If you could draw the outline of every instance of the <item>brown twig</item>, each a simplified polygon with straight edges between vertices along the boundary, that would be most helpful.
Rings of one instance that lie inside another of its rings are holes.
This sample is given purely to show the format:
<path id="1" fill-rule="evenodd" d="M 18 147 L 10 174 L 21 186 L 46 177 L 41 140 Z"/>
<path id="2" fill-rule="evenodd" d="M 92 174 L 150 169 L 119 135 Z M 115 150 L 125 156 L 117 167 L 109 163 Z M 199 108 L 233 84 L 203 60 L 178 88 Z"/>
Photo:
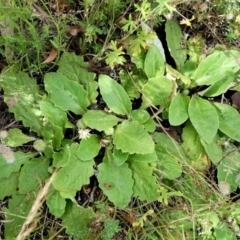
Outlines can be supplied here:
<path id="1" fill-rule="evenodd" d="M 49 188 L 55 177 L 57 173 L 58 169 L 55 169 L 53 173 L 44 186 L 40 191 L 36 199 L 33 204 L 31 209 L 23 225 L 22 226 L 21 230 L 16 239 L 17 240 L 24 240 L 30 233 L 35 227 L 35 225 L 36 223 L 32 225 L 30 225 L 33 221 L 34 218 L 37 214 L 38 210 L 43 203 L 45 199 Z"/>

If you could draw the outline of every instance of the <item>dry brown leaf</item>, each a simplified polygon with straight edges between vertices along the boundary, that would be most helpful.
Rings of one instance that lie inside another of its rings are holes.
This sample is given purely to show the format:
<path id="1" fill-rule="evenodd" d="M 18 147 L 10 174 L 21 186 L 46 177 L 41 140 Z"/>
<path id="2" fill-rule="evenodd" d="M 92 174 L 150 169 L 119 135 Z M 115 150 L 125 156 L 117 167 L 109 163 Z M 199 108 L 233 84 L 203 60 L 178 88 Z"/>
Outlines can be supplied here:
<path id="1" fill-rule="evenodd" d="M 82 29 L 78 26 L 77 25 L 73 26 L 68 25 L 67 27 L 67 31 L 65 31 L 73 36 L 76 36 L 78 33 L 82 31 Z"/>
<path id="2" fill-rule="evenodd" d="M 41 63 L 44 64 L 52 62 L 54 60 L 56 60 L 54 59 L 58 56 L 58 52 L 53 46 L 49 55 L 46 59 L 44 59 L 46 60 Z"/>

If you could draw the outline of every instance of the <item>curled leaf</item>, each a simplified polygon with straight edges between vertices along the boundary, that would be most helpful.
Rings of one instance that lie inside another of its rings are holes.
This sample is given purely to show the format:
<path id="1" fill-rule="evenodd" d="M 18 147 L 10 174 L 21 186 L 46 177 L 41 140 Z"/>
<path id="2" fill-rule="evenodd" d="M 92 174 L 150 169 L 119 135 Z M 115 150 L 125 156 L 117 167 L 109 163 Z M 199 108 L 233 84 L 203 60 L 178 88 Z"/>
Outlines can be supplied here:
<path id="1" fill-rule="evenodd" d="M 53 46 L 49 55 L 45 60 L 45 61 L 42 62 L 42 64 L 50 63 L 55 60 L 58 55 L 58 52 Z"/>

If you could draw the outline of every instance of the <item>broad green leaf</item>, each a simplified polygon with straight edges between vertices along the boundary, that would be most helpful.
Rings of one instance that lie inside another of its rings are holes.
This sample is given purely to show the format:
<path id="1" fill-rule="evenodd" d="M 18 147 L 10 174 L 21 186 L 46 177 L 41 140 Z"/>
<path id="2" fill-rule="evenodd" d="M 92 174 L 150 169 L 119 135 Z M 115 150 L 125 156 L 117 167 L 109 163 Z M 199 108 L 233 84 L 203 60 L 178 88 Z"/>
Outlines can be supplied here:
<path id="1" fill-rule="evenodd" d="M 131 154 L 136 153 L 143 154 L 152 153 L 154 150 L 154 143 L 152 139 L 145 129 L 136 121 L 131 121 L 127 120 L 118 125 L 113 135 L 113 143 L 116 145 L 116 149 L 119 149 L 123 151 L 123 152 L 127 152 Z"/>
<path id="2" fill-rule="evenodd" d="M 111 202 L 113 202 L 116 207 L 123 208 L 127 207 L 131 199 L 132 193 L 133 182 L 131 170 L 128 168 L 128 164 L 125 163 L 120 166 L 115 165 L 114 163 L 110 161 L 105 157 L 104 162 L 99 165 L 98 166 L 99 173 L 98 176 L 99 185 L 103 192 L 108 198 Z"/>
<path id="3" fill-rule="evenodd" d="M 130 100 L 128 96 L 123 87 L 119 84 L 113 79 L 106 75 L 100 75 L 99 78 L 99 86 L 102 97 L 105 102 L 109 108 L 111 110 L 115 113 L 123 115 L 129 115 L 130 112 L 132 108 Z"/>
<path id="4" fill-rule="evenodd" d="M 130 119 L 138 121 L 148 132 L 154 132 L 156 127 L 156 123 L 147 111 L 142 109 L 136 109 L 138 110 L 133 110 L 130 115 Z"/>
<path id="5" fill-rule="evenodd" d="M 185 151 L 185 152 L 192 161 L 196 161 L 201 158 L 202 154 L 206 153 L 201 143 L 199 135 L 196 131 L 195 129 L 189 121 L 188 121 L 184 128 L 183 127 L 182 138 L 183 142 L 182 146 Z"/>
<path id="6" fill-rule="evenodd" d="M 128 159 L 130 159 L 132 161 L 144 162 L 147 163 L 152 162 L 156 162 L 158 160 L 157 157 L 156 152 L 152 152 L 154 153 L 144 154 L 134 154 L 130 155 Z"/>
<path id="7" fill-rule="evenodd" d="M 216 110 L 209 101 L 200 98 L 196 96 L 193 96 L 190 101 L 189 105 L 188 110 L 189 117 L 192 124 L 202 139 L 208 144 L 212 142 L 217 132 L 219 125 L 219 121 L 218 114 Z"/>
<path id="8" fill-rule="evenodd" d="M 219 117 L 219 130 L 225 134 L 229 137 L 239 142 L 240 142 L 240 132 L 239 128 L 240 124 L 240 116 L 237 110 L 234 108 L 226 104 L 214 103 L 215 108 L 216 107 Z"/>
<path id="9" fill-rule="evenodd" d="M 66 112 L 57 107 L 55 107 L 53 103 L 48 100 L 45 99 L 39 102 L 40 108 L 44 117 L 44 123 L 51 122 L 51 123 L 64 129 L 68 121 Z"/>
<path id="10" fill-rule="evenodd" d="M 156 144 L 159 144 L 165 147 L 167 152 L 168 152 L 176 158 L 178 158 L 182 160 L 182 161 L 187 160 L 189 160 L 184 150 L 180 144 L 173 139 L 166 135 L 166 134 L 159 132 L 154 132 L 153 137 Z"/>
<path id="11" fill-rule="evenodd" d="M 167 150 L 167 148 L 159 143 L 155 145 L 155 147 L 158 158 L 158 164 L 157 166 L 158 170 L 162 172 L 163 176 L 163 178 L 171 179 L 175 179 L 181 176 L 182 172 L 182 167 L 180 163 L 179 162 L 180 156 L 178 157 L 174 156 L 171 152 Z"/>
<path id="12" fill-rule="evenodd" d="M 66 53 L 63 53 L 60 59 L 57 64 L 58 64 L 59 67 L 57 72 L 61 74 L 66 75 L 69 79 L 74 80 L 78 82 L 80 77 L 81 79 L 82 77 L 82 81 L 84 81 L 85 74 L 82 75 L 82 69 L 86 69 L 89 67 L 89 63 L 88 62 L 84 62 L 84 57 L 81 55 L 77 55 L 74 53 L 64 52 Z"/>
<path id="13" fill-rule="evenodd" d="M 81 140 L 80 144 L 78 150 L 77 148 L 76 156 L 83 161 L 86 161 L 91 160 L 98 155 L 99 150 L 101 149 L 100 140 L 97 134 L 91 134 L 88 138 L 84 139 Z"/>
<path id="14" fill-rule="evenodd" d="M 153 176 L 153 168 L 149 167 L 148 163 L 135 161 L 130 157 L 129 162 L 130 163 L 129 168 L 132 170 L 133 174 L 134 183 L 133 188 L 133 197 L 139 197 L 141 201 L 152 201 L 156 200 L 159 196 L 159 193 L 156 191 L 159 189 L 159 185 L 157 184 L 157 180 L 155 176 Z"/>
<path id="15" fill-rule="evenodd" d="M 45 88 L 49 95 L 50 100 L 54 103 L 54 105 L 65 111 L 72 111 L 73 113 L 82 115 L 86 112 L 88 105 L 89 107 L 89 102 L 87 98 L 87 92 L 88 91 L 84 90 L 83 86 L 75 81 L 71 80 L 69 80 L 66 76 L 55 73 L 51 72 L 53 73 L 47 73 L 44 78 Z"/>
<path id="16" fill-rule="evenodd" d="M 128 158 L 129 154 L 128 153 L 124 153 L 120 150 L 114 149 L 112 156 L 112 160 L 115 165 L 119 166 L 123 164 Z"/>
<path id="17" fill-rule="evenodd" d="M 170 96 L 172 92 L 172 85 L 173 85 L 172 81 L 167 78 L 163 76 L 158 76 L 154 78 L 150 78 L 148 82 L 144 85 L 142 90 L 143 94 L 143 100 L 146 106 L 152 106 L 161 105 L 165 106 L 167 104 L 164 102 L 168 101 Z"/>
<path id="18" fill-rule="evenodd" d="M 237 68 L 239 71 L 239 64 L 236 59 L 236 58 L 240 56 L 240 52 L 233 50 L 227 50 L 229 51 L 216 52 L 206 57 L 199 65 L 192 77 L 194 80 L 196 85 L 200 86 L 205 85 L 210 85 L 220 80 L 225 73 L 230 72 L 236 70 L 233 68 Z"/>
<path id="19" fill-rule="evenodd" d="M 99 131 L 105 131 L 111 128 L 116 125 L 120 119 L 112 114 L 110 114 L 100 110 L 87 110 L 87 112 L 83 115 L 82 120 L 89 128 L 98 130 Z"/>
<path id="20" fill-rule="evenodd" d="M 85 208 L 81 206 L 80 206 L 76 203 L 72 202 L 68 202 L 67 207 L 66 205 L 66 210 L 65 214 L 61 217 L 62 221 L 62 225 L 66 228 L 66 233 L 73 237 L 73 239 L 91 239 L 91 232 L 89 232 L 89 225 L 96 217 L 96 215 L 91 207 Z"/>
<path id="21" fill-rule="evenodd" d="M 169 109 L 169 121 L 172 126 L 176 126 L 180 125 L 185 122 L 188 118 L 188 107 L 190 99 L 189 97 L 180 93 L 178 93 L 172 100 Z"/>
<path id="22" fill-rule="evenodd" d="M 41 133 L 44 138 L 44 140 L 47 145 L 51 145 L 54 149 L 60 147 L 62 139 L 64 138 L 63 131 L 61 127 L 55 125 L 51 122 L 46 122 L 44 126 L 42 131 L 41 132 Z"/>
<path id="23" fill-rule="evenodd" d="M 62 150 L 61 148 L 61 151 L 57 152 L 54 153 L 53 157 L 54 161 L 53 162 L 53 166 L 59 168 L 59 167 L 63 167 L 67 166 L 70 160 L 71 154 L 71 150 L 69 145 L 67 143 Z"/>
<path id="24" fill-rule="evenodd" d="M 181 68 L 184 64 L 187 58 L 187 51 L 185 47 L 184 46 L 184 37 L 181 29 L 179 25 L 176 21 L 172 20 L 167 20 L 166 24 L 165 25 L 166 38 L 169 51 L 171 55 L 175 61 L 176 65 L 177 65 L 177 69 L 181 69 Z"/>
<path id="25" fill-rule="evenodd" d="M 138 55 L 134 56 L 132 56 L 133 61 L 137 69 L 144 69 L 144 61 L 147 53 L 143 48 L 142 50 Z"/>
<path id="26" fill-rule="evenodd" d="M 93 167 L 94 163 L 92 159 L 92 161 L 81 161 L 76 155 L 77 150 L 79 146 L 76 142 L 70 146 L 70 159 L 67 165 L 61 168 L 56 175 L 56 176 L 53 182 L 53 186 L 55 189 L 65 193 L 66 198 L 70 198 L 75 196 L 76 192 L 85 184 L 89 184 L 89 178 L 94 174 Z M 81 174 L 78 172 L 81 171 Z"/>
<path id="27" fill-rule="evenodd" d="M 21 166 L 30 159 L 38 155 L 38 153 L 34 153 L 30 152 L 26 153 L 20 152 L 14 152 L 14 155 L 16 159 L 16 161 L 11 164 L 8 164 L 3 157 L 1 153 L 0 156 L 0 179 L 4 178 L 8 178 L 12 172 L 18 172 Z"/>
<path id="28" fill-rule="evenodd" d="M 140 109 L 136 109 L 138 110 L 133 110 L 130 114 L 130 119 L 138 121 L 140 125 L 141 124 L 147 122 L 147 121 L 150 117 L 150 115 L 146 110 Z"/>
<path id="29" fill-rule="evenodd" d="M 213 140 L 212 143 L 209 144 L 205 143 L 201 138 L 201 142 L 203 146 L 204 147 L 206 152 L 213 163 L 216 164 L 222 159 L 223 155 L 222 148 L 217 142 L 219 139 L 218 133 Z"/>
<path id="30" fill-rule="evenodd" d="M 232 229 L 229 228 L 227 223 L 221 221 L 215 229 L 214 227 L 214 230 L 216 237 L 217 240 L 227 240 L 225 239 L 232 240 L 236 240 L 238 239 Z"/>
<path id="31" fill-rule="evenodd" d="M 3 200 L 5 197 L 13 195 L 17 190 L 18 184 L 18 180 L 19 174 L 17 173 L 12 173 L 8 178 L 4 178 L 0 180 L 0 186 L 1 184 L 0 193 L 0 200 Z"/>
<path id="32" fill-rule="evenodd" d="M 234 72 L 226 72 L 225 74 L 221 76 L 219 80 L 210 86 L 206 89 L 198 93 L 199 95 L 209 97 L 215 97 L 226 92 L 230 86 L 230 84 L 234 81 L 235 77 L 236 76 L 232 73 Z"/>
<path id="33" fill-rule="evenodd" d="M 148 51 L 144 62 L 144 71 L 146 74 L 148 78 L 154 78 L 154 77 L 163 75 L 165 70 L 165 63 L 163 58 L 161 54 L 158 50 L 156 46 L 153 45 Z"/>
<path id="34" fill-rule="evenodd" d="M 96 97 L 98 96 L 98 92 L 97 91 L 98 85 L 96 81 L 94 81 L 96 74 L 88 70 L 89 66 L 89 62 L 84 62 L 83 57 L 84 56 L 78 56 L 73 53 L 63 53 L 59 61 L 58 62 L 59 67 L 57 71 L 59 73 L 64 75 L 69 79 L 74 80 L 78 82 L 83 85 L 85 90 L 87 91 L 88 99 L 91 104 L 96 103 Z"/>
<path id="35" fill-rule="evenodd" d="M 24 134 L 23 134 L 21 130 L 17 128 L 12 128 L 14 129 L 10 129 L 8 132 L 7 138 L 6 138 L 3 140 L 2 141 L 5 145 L 13 147 L 21 146 L 26 143 L 33 141 L 37 138 L 33 137 L 31 137 Z"/>
<path id="36" fill-rule="evenodd" d="M 189 78 L 192 78 L 192 76 L 195 71 L 197 67 L 197 64 L 194 62 L 190 60 L 187 60 L 184 65 L 181 69 L 181 73 L 185 76 Z"/>
<path id="37" fill-rule="evenodd" d="M 19 178 L 19 193 L 21 194 L 25 194 L 35 189 L 36 188 L 40 187 L 41 183 L 41 181 L 43 181 L 48 178 L 49 174 L 48 173 L 49 163 L 50 163 L 49 159 L 43 158 L 45 157 L 39 157 L 41 158 L 36 158 L 29 161 L 22 167 Z"/>
<path id="38" fill-rule="evenodd" d="M 141 89 L 143 85 L 147 82 L 147 80 L 146 76 L 138 72 L 139 73 L 134 74 L 134 72 L 130 72 L 130 73 L 127 72 L 122 70 L 119 74 L 121 80 L 121 84 L 125 90 L 128 95 L 130 99 L 136 99 L 140 97 L 140 93 L 139 89 Z"/>
<path id="39" fill-rule="evenodd" d="M 223 182 L 225 182 L 230 185 L 230 191 L 233 192 L 238 188 L 239 184 L 239 180 L 238 176 L 240 172 L 240 163 L 239 165 L 240 159 L 240 154 L 238 148 L 234 146 L 230 145 L 229 148 L 230 149 L 226 149 L 223 154 L 224 156 L 217 168 L 217 175 L 218 183 Z"/>
<path id="40" fill-rule="evenodd" d="M 23 224 L 24 223 L 29 212 L 32 206 L 36 196 L 36 193 L 28 193 L 23 195 L 13 194 L 11 198 L 8 202 L 8 209 L 4 208 L 4 213 L 6 217 L 6 221 L 4 224 L 4 239 L 15 240 L 21 229 Z"/>
<path id="41" fill-rule="evenodd" d="M 19 72 L 8 71 L 0 75 L 1 86 L 4 91 L 4 100 L 8 106 L 10 112 L 14 113 L 15 118 L 22 121 L 25 127 L 30 127 L 32 131 L 33 131 L 40 135 L 42 127 L 42 117 L 41 112 L 39 108 L 38 102 L 39 102 L 41 98 L 39 92 L 38 86 L 35 79 L 29 77 L 27 73 Z"/>
<path id="42" fill-rule="evenodd" d="M 46 200 L 46 203 L 49 209 L 50 213 L 57 217 L 61 217 L 64 214 L 66 205 L 66 201 L 65 199 L 61 197 L 60 193 L 57 191 L 55 191 L 49 195 Z"/>
<path id="43" fill-rule="evenodd" d="M 151 133 L 153 133 L 155 131 L 156 127 L 156 123 L 153 118 L 150 117 L 146 122 L 142 124 L 145 129 L 146 130 Z"/>

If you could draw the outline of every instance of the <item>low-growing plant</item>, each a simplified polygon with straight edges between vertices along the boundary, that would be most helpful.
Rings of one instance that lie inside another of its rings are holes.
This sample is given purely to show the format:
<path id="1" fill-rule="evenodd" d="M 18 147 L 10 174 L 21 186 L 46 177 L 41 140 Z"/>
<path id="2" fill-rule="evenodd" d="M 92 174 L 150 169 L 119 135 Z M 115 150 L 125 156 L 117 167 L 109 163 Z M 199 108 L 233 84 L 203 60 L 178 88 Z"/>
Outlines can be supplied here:
<path id="1" fill-rule="evenodd" d="M 0 179 L 0 199 L 11 197 L 3 211 L 6 216 L 5 231 L 5 239 L 21 239 L 23 232 L 34 227 L 33 221 L 41 204 L 45 201 L 50 213 L 60 219 L 68 234 L 77 239 L 90 239 L 96 233 L 87 231 L 90 225 L 98 219 L 106 229 L 100 234 L 103 239 L 111 239 L 119 229 L 118 218 L 107 219 L 108 215 L 89 207 L 79 206 L 75 200 L 76 193 L 93 178 L 97 179 L 100 189 L 115 208 L 124 209 L 136 198 L 148 207 L 130 224 L 143 239 L 150 230 L 152 239 L 176 239 L 176 237 L 220 239 L 221 234 L 226 234 L 232 238 L 239 234 L 238 202 L 229 206 L 226 203 L 230 194 L 235 192 L 239 185 L 239 175 L 240 169 L 238 147 L 240 136 L 238 129 L 240 123 L 239 112 L 232 106 L 225 103 L 224 94 L 229 90 L 239 91 L 238 73 L 240 52 L 235 50 L 222 51 L 216 50 L 206 56 L 202 55 L 202 41 L 196 46 L 196 38 L 185 40 L 179 24 L 173 20 L 168 20 L 165 25 L 166 39 L 169 52 L 175 63 L 176 69 L 166 63 L 165 53 L 159 45 L 160 40 L 143 24 L 142 29 L 119 45 L 115 40 L 110 41 L 112 52 L 106 52 L 106 61 L 111 68 L 128 61 L 123 56 L 128 42 L 131 47 L 127 53 L 131 56 L 130 67 L 121 69 L 118 81 L 105 74 L 97 75 L 89 70 L 89 63 L 85 61 L 83 56 L 65 52 L 57 62 L 58 68 L 56 72 L 49 72 L 44 75 L 43 86 L 39 86 L 34 78 L 12 66 L 4 68 L 0 76 L 0 81 L 4 94 L 4 100 L 13 116 L 30 130 L 32 134 L 25 134 L 19 129 L 13 128 L 8 131 L 1 132 Z M 181 139 L 171 138 L 162 124 L 163 119 L 173 126 L 182 128 Z M 141 6 L 136 5 L 142 20 L 148 20 L 151 9 L 147 1 L 143 1 Z M 207 183 L 204 178 L 211 167 L 217 168 L 217 185 Z M 32 151 L 12 150 L 27 143 L 32 143 Z M 151 207 L 152 202 L 161 206 L 161 210 Z M 130 16 L 124 27 L 132 21 Z M 173 203 L 180 208 L 171 209 Z M 166 1 L 164 6 L 172 7 Z M 206 194 L 200 194 L 200 188 Z"/>

